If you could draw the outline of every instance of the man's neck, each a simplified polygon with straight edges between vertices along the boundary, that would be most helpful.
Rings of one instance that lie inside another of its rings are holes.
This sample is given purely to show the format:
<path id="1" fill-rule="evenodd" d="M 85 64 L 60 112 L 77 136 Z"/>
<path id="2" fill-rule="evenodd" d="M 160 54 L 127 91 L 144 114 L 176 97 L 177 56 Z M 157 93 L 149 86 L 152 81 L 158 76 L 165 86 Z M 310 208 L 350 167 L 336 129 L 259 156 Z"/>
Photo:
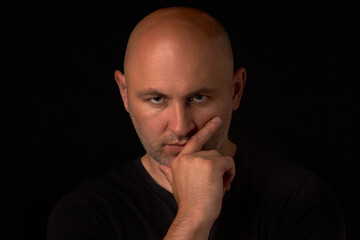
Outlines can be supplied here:
<path id="1" fill-rule="evenodd" d="M 172 193 L 172 190 L 170 185 L 165 176 L 161 171 L 159 167 L 160 164 L 149 155 L 145 154 L 141 159 L 141 161 L 144 167 L 149 174 L 154 180 L 156 183 L 171 193 Z M 232 142 L 228 139 L 226 139 L 220 147 L 218 151 L 219 151 L 221 155 L 226 156 L 234 157 L 235 154 L 237 149 L 237 146 Z"/>
<path id="2" fill-rule="evenodd" d="M 171 193 L 172 193 L 172 191 L 171 187 L 164 174 L 160 171 L 159 166 L 160 164 L 155 160 L 147 154 L 145 154 L 141 159 L 141 161 L 144 167 L 149 174 L 154 180 L 156 183 Z"/>

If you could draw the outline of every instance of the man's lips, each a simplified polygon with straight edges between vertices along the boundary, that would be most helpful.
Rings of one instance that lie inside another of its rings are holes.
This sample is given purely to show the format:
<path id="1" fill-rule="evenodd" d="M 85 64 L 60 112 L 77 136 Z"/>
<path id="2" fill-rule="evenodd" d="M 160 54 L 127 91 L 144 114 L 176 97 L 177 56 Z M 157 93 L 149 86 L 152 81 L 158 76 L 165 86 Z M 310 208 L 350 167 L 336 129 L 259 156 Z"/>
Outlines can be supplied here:
<path id="1" fill-rule="evenodd" d="M 185 139 L 181 141 L 167 142 L 166 145 L 185 145 L 186 144 L 188 140 Z"/>
<path id="2" fill-rule="evenodd" d="M 167 144 L 165 145 L 167 149 L 168 149 L 172 152 L 177 153 L 182 152 L 180 151 L 184 148 L 185 144 L 185 143 L 174 143 L 170 144 Z"/>

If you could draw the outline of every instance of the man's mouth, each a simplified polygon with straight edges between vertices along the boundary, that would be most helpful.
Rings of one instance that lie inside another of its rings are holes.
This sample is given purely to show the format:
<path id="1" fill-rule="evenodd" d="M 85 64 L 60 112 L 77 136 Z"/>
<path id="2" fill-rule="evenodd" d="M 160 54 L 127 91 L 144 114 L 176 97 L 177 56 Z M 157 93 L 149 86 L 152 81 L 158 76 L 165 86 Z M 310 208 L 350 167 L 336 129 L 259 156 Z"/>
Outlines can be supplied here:
<path id="1" fill-rule="evenodd" d="M 185 145 L 185 143 L 172 143 L 170 144 L 166 144 L 165 147 L 167 149 L 171 152 L 177 154 L 181 152 Z"/>
<path id="2" fill-rule="evenodd" d="M 166 145 L 180 145 L 184 146 L 187 142 L 187 140 L 183 141 L 176 142 L 166 143 Z"/>

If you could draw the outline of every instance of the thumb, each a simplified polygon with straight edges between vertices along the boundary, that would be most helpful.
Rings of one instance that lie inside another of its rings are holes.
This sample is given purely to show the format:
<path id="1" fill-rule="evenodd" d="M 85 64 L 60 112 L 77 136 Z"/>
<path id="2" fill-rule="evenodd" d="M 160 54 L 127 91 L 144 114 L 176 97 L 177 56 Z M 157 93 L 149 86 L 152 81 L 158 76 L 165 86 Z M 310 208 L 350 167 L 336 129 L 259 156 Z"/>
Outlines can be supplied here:
<path id="1" fill-rule="evenodd" d="M 159 167 L 160 171 L 164 174 L 168 181 L 171 186 L 172 186 L 172 173 L 171 168 L 165 165 L 159 165 Z"/>

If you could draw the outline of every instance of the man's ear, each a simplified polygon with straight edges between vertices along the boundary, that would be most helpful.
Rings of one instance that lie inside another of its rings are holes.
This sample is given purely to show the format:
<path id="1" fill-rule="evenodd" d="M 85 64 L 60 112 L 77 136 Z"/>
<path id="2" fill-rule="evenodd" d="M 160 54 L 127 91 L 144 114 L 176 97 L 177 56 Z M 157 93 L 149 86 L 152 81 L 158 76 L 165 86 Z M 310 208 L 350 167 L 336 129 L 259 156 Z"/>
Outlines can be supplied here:
<path id="1" fill-rule="evenodd" d="M 125 75 L 121 72 L 122 71 L 116 70 L 114 76 L 115 74 L 115 79 L 117 84 L 120 91 L 121 96 L 124 104 L 125 109 L 129 112 L 128 107 L 128 102 L 127 87 L 125 79 Z"/>
<path id="2" fill-rule="evenodd" d="M 233 89 L 233 111 L 234 111 L 239 108 L 241 98 L 242 96 L 246 80 L 246 70 L 243 68 L 239 68 L 238 70 L 234 72 L 232 85 Z"/>

